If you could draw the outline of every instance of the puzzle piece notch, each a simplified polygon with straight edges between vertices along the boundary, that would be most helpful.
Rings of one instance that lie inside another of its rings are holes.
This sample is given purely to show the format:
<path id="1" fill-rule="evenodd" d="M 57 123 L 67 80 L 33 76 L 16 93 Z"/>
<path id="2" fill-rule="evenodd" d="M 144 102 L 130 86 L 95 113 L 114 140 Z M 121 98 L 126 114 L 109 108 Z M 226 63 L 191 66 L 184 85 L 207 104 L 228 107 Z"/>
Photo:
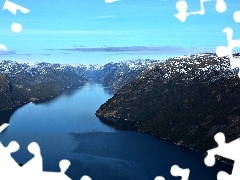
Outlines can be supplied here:
<path id="1" fill-rule="evenodd" d="M 232 28 L 228 27 L 226 28 L 224 28 L 222 32 L 226 33 L 228 45 L 227 47 L 225 46 L 220 46 L 216 48 L 216 53 L 218 57 L 229 56 L 230 60 L 230 64 L 232 68 L 240 68 L 240 59 L 236 58 L 233 57 L 233 53 L 232 52 L 234 48 L 240 48 L 240 39 L 234 40 L 233 39 L 233 32 Z M 238 76 L 240 77 L 240 72 L 239 70 Z"/>
<path id="2" fill-rule="evenodd" d="M 60 172 L 42 172 L 37 175 L 40 177 L 42 178 L 40 179 L 49 180 L 53 179 L 62 180 L 70 180 L 72 179 L 68 177 L 65 173 L 67 169 L 68 169 L 70 165 L 70 161 L 69 161 L 65 159 L 63 160 L 62 160 L 59 162 Z"/>
<path id="3" fill-rule="evenodd" d="M 20 33 L 22 31 L 22 27 L 21 24 L 17 23 L 13 23 L 11 26 L 12 31 L 16 33 Z"/>
<path id="4" fill-rule="evenodd" d="M 224 0 L 217 0 L 217 2 L 215 8 L 217 12 L 222 13 L 226 11 L 227 7 L 227 6 Z"/>
<path id="5" fill-rule="evenodd" d="M 11 141 L 8 145 L 7 147 L 4 147 L 0 141 L 0 173 L 1 177 L 0 178 L 7 179 L 14 179 L 14 175 L 15 176 L 20 173 L 20 167 L 18 163 L 12 158 L 11 153 L 13 153 L 19 150 L 19 144 L 15 141 Z"/>
<path id="6" fill-rule="evenodd" d="M 66 171 L 69 167 L 71 163 L 70 162 L 70 161 L 64 159 L 59 162 L 60 172 L 44 172 L 41 174 L 39 174 L 41 178 L 41 179 L 48 180 L 56 179 L 59 180 L 71 180 L 65 173 Z M 91 180 L 91 178 L 89 176 L 85 175 L 79 180 Z"/>
<path id="7" fill-rule="evenodd" d="M 12 2 L 8 0 L 6 0 L 4 5 L 2 9 L 3 10 L 7 10 L 11 12 L 12 14 L 16 15 L 17 11 L 18 10 L 23 13 L 25 13 L 25 14 L 30 12 L 30 10 L 26 8 Z M 22 30 L 22 25 L 18 23 L 12 23 L 11 28 L 12 31 L 16 33 L 20 33 Z"/>
<path id="8" fill-rule="evenodd" d="M 225 135 L 222 133 L 217 133 L 214 137 L 214 138 L 218 145 L 218 147 L 207 151 L 207 155 L 204 161 L 207 166 L 213 166 L 215 163 L 215 156 L 218 155 L 234 161 L 233 169 L 231 174 L 225 173 L 227 172 L 220 171 L 217 176 L 218 180 L 224 180 L 228 179 L 235 180 L 239 179 L 240 175 L 240 170 L 239 172 L 240 166 L 240 156 L 239 152 L 240 148 L 240 139 L 237 139 L 228 143 L 225 142 Z"/>
<path id="9" fill-rule="evenodd" d="M 69 162 L 71 161 L 65 160 L 61 160 L 59 163 L 60 171 L 61 173 L 65 173 L 67 169 L 68 169 L 71 163 Z"/>
<path id="10" fill-rule="evenodd" d="M 235 13 L 234 11 L 233 18 L 236 23 L 240 23 L 240 11 L 236 11 Z"/>
<path id="11" fill-rule="evenodd" d="M 20 176 L 24 179 L 33 179 L 36 177 L 38 177 L 40 179 L 53 180 L 51 179 L 66 180 L 70 180 L 70 179 L 65 173 L 67 169 L 68 169 L 70 165 L 70 161 L 66 160 L 62 160 L 59 162 L 60 172 L 44 172 L 43 170 L 43 166 L 41 152 L 39 145 L 35 142 L 33 142 L 28 145 L 28 150 L 32 155 L 33 153 L 34 157 L 21 167 L 21 172 Z"/>
<path id="12" fill-rule="evenodd" d="M 174 165 L 172 166 L 170 171 L 172 176 L 179 177 L 179 176 L 183 178 L 180 180 L 188 180 L 190 172 L 190 170 L 188 169 L 183 169 L 178 166 L 178 165 Z M 156 176 L 154 180 L 165 180 L 165 178 L 161 176 Z"/>
<path id="13" fill-rule="evenodd" d="M 182 180 L 188 180 L 190 172 L 190 170 L 188 169 L 183 169 L 181 168 L 177 165 L 173 165 L 171 168 L 171 172 L 172 176 L 178 177 L 181 176 L 182 178 Z"/>
<path id="14" fill-rule="evenodd" d="M 236 177 L 234 179 L 234 177 L 223 171 L 220 171 L 217 176 L 217 179 L 220 180 L 237 180 L 240 178 Z"/>
<path id="15" fill-rule="evenodd" d="M 65 173 L 67 169 L 68 169 L 70 165 L 70 161 L 66 160 L 62 160 L 59 162 L 60 172 L 43 172 L 43 166 L 42 161 L 41 150 L 39 146 L 36 142 L 33 142 L 28 145 L 28 151 L 35 156 L 20 168 L 19 164 L 12 158 L 11 154 L 18 151 L 20 147 L 18 143 L 16 141 L 12 141 L 7 145 L 9 146 L 4 147 L 0 141 L 0 178 L 2 178 L 6 180 L 16 179 L 16 177 L 19 179 L 23 179 L 27 180 L 38 179 L 50 180 L 54 179 L 63 180 L 71 180 Z M 10 125 L 6 123 L 2 125 L 0 127 L 0 133 Z M 88 176 L 84 176 L 79 180 L 90 180 L 92 179 Z"/>
<path id="16" fill-rule="evenodd" d="M 7 145 L 9 146 L 5 147 L 0 142 L 0 172 L 1 178 L 8 179 L 12 179 L 16 178 L 28 180 L 36 179 L 43 179 L 50 180 L 54 179 L 63 180 L 70 180 L 70 178 L 65 175 L 66 169 L 70 166 L 70 162 L 68 160 L 64 160 L 60 161 L 59 165 L 61 170 L 59 173 L 55 173 L 43 172 L 42 167 L 42 159 L 39 145 L 35 142 L 30 143 L 27 150 L 35 156 L 29 161 L 21 167 L 19 165 L 12 157 L 11 154 L 18 151 L 20 147 L 18 143 L 16 141 L 12 141 Z"/>
<path id="17" fill-rule="evenodd" d="M 165 178 L 161 176 L 157 176 L 157 178 L 156 176 L 154 180 L 165 180 Z"/>
<path id="18" fill-rule="evenodd" d="M 16 141 L 11 141 L 7 147 L 5 148 L 11 153 L 13 153 L 19 150 L 20 146 L 19 145 Z"/>
<path id="19" fill-rule="evenodd" d="M 178 10 L 178 14 L 173 15 L 182 22 L 185 22 L 187 17 L 189 14 L 188 15 L 187 10 L 188 6 L 186 1 L 178 1 L 176 4 L 176 9 Z"/>
<path id="20" fill-rule="evenodd" d="M 215 153 L 214 151 L 210 152 L 212 151 L 208 151 L 208 155 L 204 160 L 204 161 L 207 166 L 213 166 L 215 163 Z M 215 135 L 214 138 L 216 142 L 217 142 L 219 147 L 221 146 L 222 147 L 226 144 L 225 141 L 225 137 L 223 133 L 219 133 Z"/>
<path id="21" fill-rule="evenodd" d="M 84 175 L 80 180 L 93 180 L 88 176 Z"/>
<path id="22" fill-rule="evenodd" d="M 204 3 L 204 2 L 213 1 L 211 0 L 200 0 L 200 10 L 198 11 L 191 12 L 187 12 L 188 6 L 187 2 L 184 0 L 178 0 L 180 1 L 176 2 L 176 8 L 178 12 L 178 14 L 173 15 L 182 22 L 185 22 L 186 20 L 189 15 L 194 15 L 198 14 L 199 15 L 203 15 L 205 14 Z M 226 11 L 227 7 L 227 6 L 224 0 L 216 0 L 216 3 L 215 8 L 217 12 L 222 13 Z"/>
<path id="23" fill-rule="evenodd" d="M 28 151 L 35 156 L 21 167 L 22 171 L 27 173 L 29 172 L 34 173 L 32 172 L 36 173 L 41 172 L 43 171 L 43 167 L 42 158 L 39 145 L 35 142 L 33 142 L 28 145 Z"/>

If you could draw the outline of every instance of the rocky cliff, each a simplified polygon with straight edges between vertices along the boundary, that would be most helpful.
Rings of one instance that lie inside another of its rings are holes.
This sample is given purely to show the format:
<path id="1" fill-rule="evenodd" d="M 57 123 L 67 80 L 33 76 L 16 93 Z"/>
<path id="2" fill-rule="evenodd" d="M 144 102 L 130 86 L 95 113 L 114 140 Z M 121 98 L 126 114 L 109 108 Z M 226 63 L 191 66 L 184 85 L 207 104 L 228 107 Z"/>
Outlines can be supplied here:
<path id="1" fill-rule="evenodd" d="M 135 60 L 128 60 L 120 62 L 114 63 L 108 63 L 104 65 L 98 65 L 100 66 L 95 65 L 91 65 L 84 68 L 85 74 L 88 79 L 92 79 L 97 80 L 101 82 L 106 86 L 112 88 L 110 89 L 118 90 L 123 86 L 134 80 L 146 67 L 150 65 L 161 61 L 159 60 L 142 59 L 139 59 Z"/>
<path id="2" fill-rule="evenodd" d="M 113 89 L 118 90 L 124 85 L 134 80 L 137 75 L 140 74 L 145 67 L 158 61 L 154 60 L 150 60 L 129 60 L 124 62 L 114 63 L 110 63 L 103 65 L 85 65 L 81 64 L 73 65 L 66 64 L 36 63 L 32 63 L 26 62 L 5 60 L 0 62 L 0 110 L 4 110 L 24 104 L 30 101 L 38 101 L 42 99 L 50 98 L 54 97 L 67 88 L 72 88 L 80 86 L 89 80 L 99 81 L 105 85 Z"/>
<path id="3" fill-rule="evenodd" d="M 44 63 L 33 64 L 13 61 L 0 61 L 0 110 L 12 109 L 13 108 L 32 101 L 37 101 L 43 99 L 50 98 L 54 97 L 67 88 L 82 86 L 87 80 L 84 75 L 81 68 L 65 65 L 56 64 Z"/>
<path id="4" fill-rule="evenodd" d="M 218 132 L 224 132 L 228 141 L 235 139 L 240 136 L 240 79 L 237 75 L 239 69 L 231 69 L 228 57 L 220 58 L 214 54 L 208 53 L 206 54 L 197 54 L 189 56 L 168 59 L 167 61 L 151 66 L 143 71 L 136 79 L 122 88 L 110 99 L 100 107 L 96 113 L 100 120 L 119 129 L 141 131 L 160 137 L 205 153 L 207 149 L 211 148 L 216 144 L 212 137 Z"/>

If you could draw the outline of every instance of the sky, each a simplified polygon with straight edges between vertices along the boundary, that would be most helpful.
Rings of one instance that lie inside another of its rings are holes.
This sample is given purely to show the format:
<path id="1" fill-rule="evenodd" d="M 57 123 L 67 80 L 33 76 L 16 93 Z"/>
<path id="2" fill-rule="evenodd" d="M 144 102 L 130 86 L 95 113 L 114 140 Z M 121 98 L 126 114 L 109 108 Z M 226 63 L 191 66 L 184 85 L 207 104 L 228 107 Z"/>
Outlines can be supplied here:
<path id="1" fill-rule="evenodd" d="M 226 34 L 221 31 L 226 27 L 230 27 L 234 30 L 233 39 L 240 39 L 240 24 L 233 21 L 233 13 L 240 10 L 240 2 L 236 3 L 238 0 L 225 0 L 228 9 L 223 13 L 217 12 L 215 8 L 216 0 L 209 1 L 204 3 L 205 15 L 189 15 L 184 23 L 178 20 L 174 15 L 178 13 L 176 6 L 177 0 L 121 0 L 111 3 L 107 3 L 103 0 L 58 0 L 54 1 L 30 0 L 12 0 L 10 1 L 30 10 L 27 14 L 17 11 L 16 16 L 6 9 L 2 10 L 0 16 L 0 44 L 6 45 L 8 50 L 0 50 L 0 60 L 14 60 L 32 62 L 44 62 L 70 64 L 102 64 L 127 60 L 132 59 L 155 59 L 164 60 L 171 57 L 194 54 L 195 53 L 214 52 L 218 46 L 227 46 L 227 41 Z M 188 0 L 188 12 L 200 11 L 200 0 Z M 21 33 L 16 33 L 11 30 L 12 23 L 19 23 L 23 26 Z M 5 0 L 0 0 L 0 7 L 4 6 Z"/>

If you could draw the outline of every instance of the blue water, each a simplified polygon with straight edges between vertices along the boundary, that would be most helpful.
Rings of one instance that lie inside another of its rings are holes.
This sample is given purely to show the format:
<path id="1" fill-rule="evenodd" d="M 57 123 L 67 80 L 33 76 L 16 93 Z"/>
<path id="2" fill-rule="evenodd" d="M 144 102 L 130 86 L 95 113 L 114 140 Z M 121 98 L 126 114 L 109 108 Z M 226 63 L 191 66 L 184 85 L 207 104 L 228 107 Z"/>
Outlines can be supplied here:
<path id="1" fill-rule="evenodd" d="M 63 159 L 67 159 L 71 161 L 71 165 L 66 174 L 73 179 L 79 180 L 83 175 L 87 174 L 94 180 L 109 179 L 116 180 L 121 179 L 148 180 L 152 180 L 157 176 L 163 176 L 168 180 L 180 180 L 180 177 L 174 177 L 170 175 L 170 169 L 172 165 L 176 164 L 183 168 L 190 168 L 190 180 L 214 180 L 218 171 L 223 170 L 231 171 L 231 167 L 225 164 L 219 163 L 212 168 L 206 167 L 203 161 L 204 157 L 199 153 L 173 144 L 167 141 L 159 139 L 143 133 L 137 132 L 118 131 L 100 122 L 95 115 L 96 110 L 108 99 L 113 96 L 113 92 L 100 84 L 94 83 L 88 83 L 82 87 L 76 90 L 68 90 L 58 97 L 50 101 L 38 104 L 30 103 L 16 110 L 10 118 L 10 127 L 0 135 L 0 139 L 5 146 L 14 139 L 20 144 L 20 150 L 12 155 L 18 163 L 23 164 L 32 158 L 31 154 L 27 150 L 28 144 L 34 141 L 40 145 L 43 158 L 44 171 L 59 171 L 58 162 Z"/>

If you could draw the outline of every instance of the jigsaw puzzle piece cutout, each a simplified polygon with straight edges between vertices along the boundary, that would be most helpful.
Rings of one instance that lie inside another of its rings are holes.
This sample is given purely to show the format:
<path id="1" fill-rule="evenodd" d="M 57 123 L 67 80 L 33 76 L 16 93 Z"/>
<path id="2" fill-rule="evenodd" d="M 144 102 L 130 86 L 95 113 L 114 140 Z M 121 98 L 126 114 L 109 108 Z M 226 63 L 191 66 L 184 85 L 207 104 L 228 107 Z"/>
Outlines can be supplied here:
<path id="1" fill-rule="evenodd" d="M 197 15 L 195 14 L 203 15 L 205 14 L 204 3 L 204 2 L 211 1 L 209 0 L 200 0 L 200 9 L 199 11 L 191 12 L 187 12 L 188 6 L 187 2 L 184 0 L 179 0 L 176 4 L 176 9 L 178 10 L 178 14 L 175 14 L 175 17 L 179 19 L 181 22 L 185 22 L 187 17 L 190 15 Z"/>
<path id="2" fill-rule="evenodd" d="M 30 10 L 26 8 L 12 2 L 8 0 L 6 0 L 2 10 L 7 10 L 11 12 L 12 14 L 16 15 L 17 10 L 21 11 L 22 13 L 26 13 L 25 14 L 30 12 Z"/>
<path id="3" fill-rule="evenodd" d="M 226 46 L 221 46 L 217 47 L 216 52 L 216 54 L 220 57 L 224 57 L 222 56 L 229 55 L 230 57 L 232 56 L 232 52 L 234 48 L 240 47 L 240 39 L 234 40 L 233 37 L 233 32 L 232 28 L 228 27 L 222 30 L 222 32 L 226 33 L 226 35 L 228 44 L 227 48 Z"/>
<path id="4" fill-rule="evenodd" d="M 33 142 L 28 145 L 28 151 L 32 154 L 33 154 L 34 157 L 26 163 L 20 168 L 22 168 L 22 172 L 25 173 L 30 173 L 34 174 L 40 172 L 44 171 L 43 170 L 43 165 L 41 153 L 39 145 L 35 142 Z"/>
<path id="5" fill-rule="evenodd" d="M 20 146 L 19 145 L 16 141 L 11 141 L 8 145 L 7 147 L 4 147 L 0 141 L 0 167 L 4 166 L 5 168 L 6 166 L 6 165 L 10 167 L 20 167 L 16 161 L 12 158 L 11 153 L 13 153 L 19 150 Z M 1 167 L 0 169 L 1 171 Z"/>
<path id="6" fill-rule="evenodd" d="M 216 48 L 216 52 L 217 56 L 221 57 L 225 56 L 229 56 L 230 60 L 230 64 L 232 68 L 240 68 L 240 59 L 236 58 L 233 57 L 233 52 L 232 52 L 234 48 L 240 48 L 240 39 L 234 40 L 233 37 L 233 32 L 232 28 L 228 27 L 226 28 L 224 28 L 222 32 L 226 33 L 226 35 L 228 44 L 227 48 L 226 46 L 220 46 Z M 239 70 L 238 76 L 240 77 L 240 72 Z"/>
<path id="7" fill-rule="evenodd" d="M 88 176 L 84 175 L 80 180 L 93 180 Z"/>
<path id="8" fill-rule="evenodd" d="M 240 11 L 236 11 L 233 15 L 233 18 L 236 23 L 240 23 Z"/>
<path id="9" fill-rule="evenodd" d="M 7 147 L 4 147 L 0 141 L 0 171 L 1 177 L 7 177 L 7 179 L 14 179 L 14 177 L 20 173 L 21 168 L 17 162 L 12 158 L 11 153 L 18 151 L 20 146 L 19 145 L 16 141 L 13 141 L 9 143 Z"/>
<path id="10" fill-rule="evenodd" d="M 223 133 L 219 132 L 214 137 L 214 138 L 218 145 L 218 147 L 212 149 L 207 151 L 208 155 L 205 157 L 204 161 L 207 166 L 213 166 L 215 163 L 215 156 L 217 155 L 222 156 L 229 159 L 233 160 L 239 157 L 238 153 L 233 153 L 236 152 L 236 148 L 239 147 L 240 149 L 240 142 L 238 139 L 229 143 L 226 143 L 225 140 L 225 136 Z"/>
<path id="11" fill-rule="evenodd" d="M 190 170 L 188 169 L 183 169 L 176 165 L 174 165 L 172 166 L 170 171 L 172 176 L 179 177 L 179 176 L 183 178 L 180 180 L 188 180 L 190 172 Z M 161 176 L 156 176 L 154 180 L 165 180 L 165 178 Z"/>
<path id="12" fill-rule="evenodd" d="M 188 16 L 191 15 L 204 15 L 205 13 L 204 3 L 212 0 L 200 0 L 200 10 L 192 12 L 187 12 L 188 6 L 187 2 L 184 0 L 178 0 L 180 1 L 176 2 L 176 8 L 178 12 L 178 14 L 173 15 L 182 22 L 185 22 Z M 216 0 L 216 4 L 215 8 L 217 12 L 222 13 L 226 11 L 227 7 L 227 6 L 224 0 Z"/>
<path id="13" fill-rule="evenodd" d="M 22 173 L 22 178 L 25 179 L 29 180 L 36 179 L 37 176 L 37 179 L 44 180 L 42 179 L 47 180 L 51 180 L 55 179 L 60 180 L 70 180 L 72 179 L 68 177 L 65 173 L 69 166 L 70 166 L 70 162 L 67 160 L 62 160 L 59 162 L 60 172 L 50 172 L 40 171 L 32 173 L 30 172 L 23 174 Z"/>
<path id="14" fill-rule="evenodd" d="M 188 5 L 186 1 L 178 1 L 176 4 L 176 8 L 178 12 L 178 14 L 173 15 L 179 20 L 182 22 L 185 22 L 187 17 L 190 15 L 187 13 L 187 11 Z"/>
<path id="15" fill-rule="evenodd" d="M 223 171 L 220 171 L 217 176 L 217 179 L 220 180 L 237 180 L 240 178 L 236 177 L 235 177 Z"/>
<path id="16" fill-rule="evenodd" d="M 227 7 L 227 6 L 224 0 L 215 0 L 217 1 L 216 4 L 215 8 L 217 12 L 222 13 L 226 11 Z"/>
<path id="17" fill-rule="evenodd" d="M 190 170 L 188 169 L 183 169 L 176 165 L 173 165 L 171 169 L 171 172 L 172 176 L 179 177 L 179 176 L 183 178 L 180 180 L 188 180 L 190 172 Z"/>
<path id="18" fill-rule="evenodd" d="M 237 139 L 228 143 L 225 142 L 225 135 L 222 133 L 217 133 L 214 137 L 214 138 L 218 145 L 218 147 L 212 149 L 207 151 L 207 155 L 204 160 L 205 164 L 208 166 L 213 166 L 215 163 L 215 156 L 218 155 L 223 157 L 234 161 L 233 170 L 232 169 L 232 174 L 230 175 L 227 173 L 222 171 L 218 173 L 218 180 L 224 180 L 226 179 L 235 180 L 239 179 L 240 175 L 240 170 L 239 172 L 240 166 L 240 152 L 239 154 L 240 148 L 240 139 Z"/>
<path id="19" fill-rule="evenodd" d="M 62 160 L 59 162 L 60 172 L 60 173 L 65 174 L 65 173 L 69 167 L 71 163 L 70 162 L 69 160 Z"/>
<path id="20" fill-rule="evenodd" d="M 161 176 L 157 176 L 157 178 L 156 176 L 154 180 L 165 180 L 165 178 Z"/>

